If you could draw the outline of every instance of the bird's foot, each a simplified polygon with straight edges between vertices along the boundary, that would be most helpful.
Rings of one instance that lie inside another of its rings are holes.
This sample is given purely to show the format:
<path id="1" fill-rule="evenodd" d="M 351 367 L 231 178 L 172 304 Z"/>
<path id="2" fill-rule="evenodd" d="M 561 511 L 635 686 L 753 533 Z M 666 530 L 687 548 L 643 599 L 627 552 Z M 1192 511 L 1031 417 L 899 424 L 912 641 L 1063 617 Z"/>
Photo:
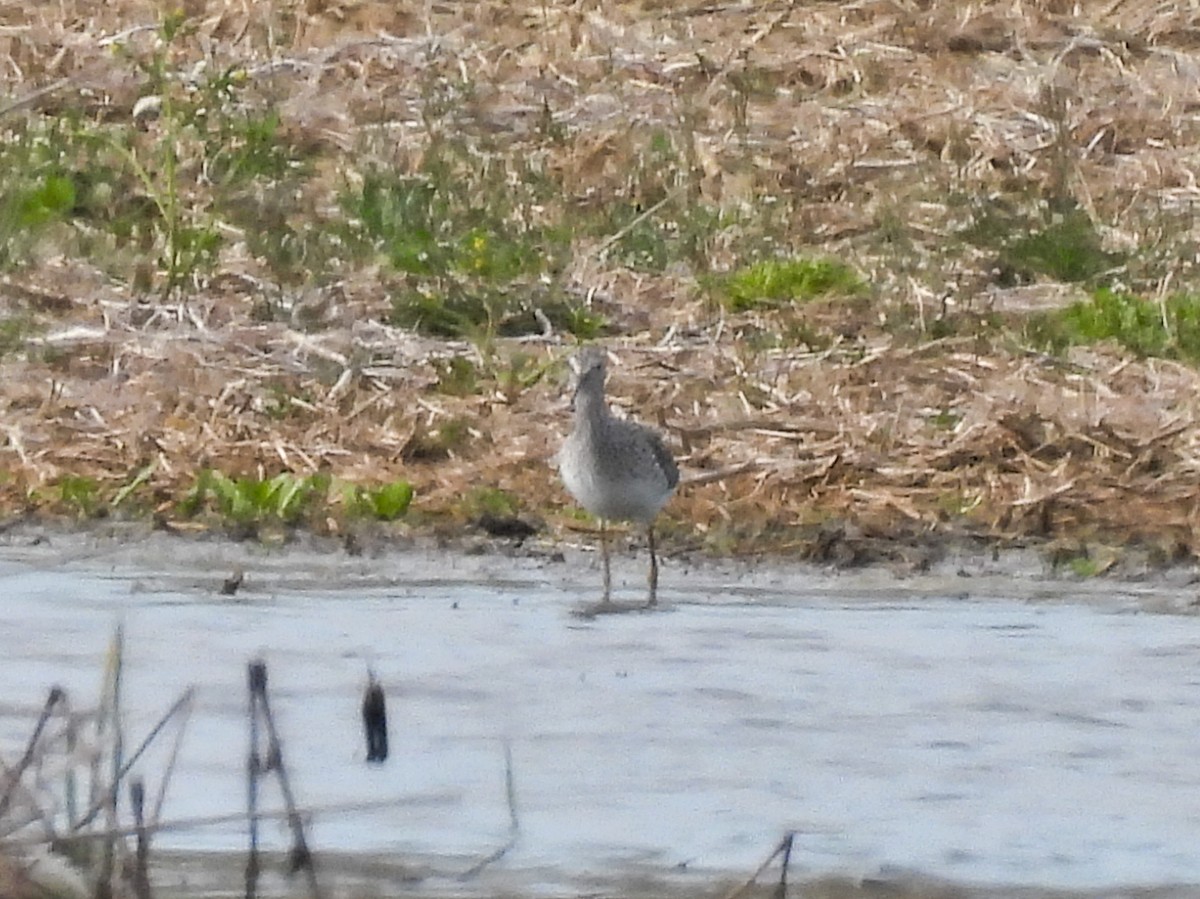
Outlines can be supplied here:
<path id="1" fill-rule="evenodd" d="M 647 607 L 643 602 L 615 601 L 611 599 L 605 599 L 592 603 L 585 604 L 574 609 L 572 613 L 576 618 L 593 619 L 599 616 L 621 614 L 644 611 Z"/>

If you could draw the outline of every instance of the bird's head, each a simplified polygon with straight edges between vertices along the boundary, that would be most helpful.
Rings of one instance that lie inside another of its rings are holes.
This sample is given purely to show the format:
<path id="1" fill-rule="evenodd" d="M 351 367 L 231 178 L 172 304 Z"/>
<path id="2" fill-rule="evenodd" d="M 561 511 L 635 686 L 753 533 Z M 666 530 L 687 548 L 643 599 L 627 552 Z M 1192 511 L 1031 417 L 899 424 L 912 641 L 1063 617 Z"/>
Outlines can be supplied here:
<path id="1" fill-rule="evenodd" d="M 573 387 L 570 407 L 575 410 L 580 394 L 599 398 L 603 396 L 606 373 L 607 352 L 603 347 L 592 345 L 582 347 L 571 359 L 570 364 L 573 374 Z"/>

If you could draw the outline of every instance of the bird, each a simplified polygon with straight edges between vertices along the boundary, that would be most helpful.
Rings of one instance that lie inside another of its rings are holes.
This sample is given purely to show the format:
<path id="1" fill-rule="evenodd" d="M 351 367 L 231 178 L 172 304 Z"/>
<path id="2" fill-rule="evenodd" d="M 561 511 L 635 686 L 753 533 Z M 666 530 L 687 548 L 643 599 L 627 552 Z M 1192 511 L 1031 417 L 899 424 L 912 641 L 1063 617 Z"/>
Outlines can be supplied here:
<path id="1" fill-rule="evenodd" d="M 603 570 L 603 596 L 600 607 L 612 607 L 607 522 L 627 521 L 645 525 L 650 557 L 647 608 L 657 605 L 658 564 L 653 524 L 659 512 L 674 493 L 679 483 L 679 470 L 673 457 L 656 431 L 636 422 L 612 416 L 605 398 L 607 350 L 593 344 L 580 349 L 570 361 L 576 378 L 572 399 L 574 426 L 558 452 L 559 473 L 566 489 L 588 512 L 599 519 Z"/>

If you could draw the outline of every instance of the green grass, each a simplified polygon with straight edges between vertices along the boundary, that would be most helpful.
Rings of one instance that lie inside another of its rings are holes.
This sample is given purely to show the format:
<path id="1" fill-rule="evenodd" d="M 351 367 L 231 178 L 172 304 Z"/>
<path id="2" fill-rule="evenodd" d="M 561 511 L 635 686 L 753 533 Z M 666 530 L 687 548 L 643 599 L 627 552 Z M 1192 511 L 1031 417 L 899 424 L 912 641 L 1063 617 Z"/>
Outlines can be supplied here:
<path id="1" fill-rule="evenodd" d="M 340 197 L 347 246 L 360 255 L 381 257 L 400 278 L 388 319 L 391 324 L 434 336 L 486 340 L 491 337 L 539 333 L 544 329 L 534 310 L 540 311 L 557 327 L 591 333 L 596 323 L 563 295 L 557 278 L 570 259 L 572 235 L 562 222 L 559 184 L 532 168 L 522 157 L 503 157 L 465 139 L 449 140 L 433 137 L 417 172 L 378 161 L 367 164 L 359 179 L 347 184 Z"/>
<path id="2" fill-rule="evenodd" d="M 511 518 L 516 517 L 520 510 L 521 506 L 518 498 L 511 493 L 502 489 L 489 487 L 475 487 L 469 492 L 464 501 L 464 506 L 470 516 L 475 517 L 489 516 L 496 518 Z"/>
<path id="3" fill-rule="evenodd" d="M 213 514 L 226 526 L 238 533 L 256 534 L 263 525 L 296 525 L 311 512 L 323 510 L 327 505 L 331 479 L 326 473 L 302 477 L 285 471 L 266 479 L 251 476 L 231 477 L 217 470 L 208 469 L 201 472 L 192 488 L 180 503 L 180 511 L 189 517 L 207 513 Z"/>
<path id="4" fill-rule="evenodd" d="M 473 396 L 479 391 L 479 372 L 475 364 L 468 357 L 460 355 L 444 359 L 434 360 L 432 364 L 437 376 L 435 388 L 439 393 L 454 396 Z"/>
<path id="5" fill-rule="evenodd" d="M 963 415 L 959 412 L 948 409 L 944 409 L 926 417 L 927 423 L 936 430 L 953 431 L 958 425 L 962 421 Z"/>
<path id="6" fill-rule="evenodd" d="M 55 485 L 60 503 L 81 519 L 97 517 L 105 506 L 100 495 L 100 486 L 96 480 L 88 476 L 68 475 L 60 479 Z"/>
<path id="7" fill-rule="evenodd" d="M 452 418 L 440 423 L 435 427 L 429 427 L 415 432 L 402 451 L 403 458 L 410 462 L 433 462 L 446 459 L 453 453 L 466 448 L 471 439 L 470 425 L 465 418 Z"/>
<path id="8" fill-rule="evenodd" d="M 1026 325 L 1026 334 L 1034 344 L 1059 353 L 1073 345 L 1085 345 L 1112 340 L 1138 357 L 1156 356 L 1200 364 L 1200 296 L 1193 294 L 1178 294 L 1167 297 L 1161 304 L 1123 292 L 1100 288 L 1085 300 L 1075 302 L 1065 309 L 1032 317 Z"/>
<path id="9" fill-rule="evenodd" d="M 1071 557 L 1067 562 L 1067 566 L 1073 575 L 1081 579 L 1088 579 L 1096 576 L 1100 571 L 1100 565 L 1096 560 L 1087 555 L 1081 554 Z"/>
<path id="10" fill-rule="evenodd" d="M 32 317 L 24 313 L 19 313 L 13 315 L 0 317 L 0 358 L 10 354 L 22 351 L 26 346 L 28 338 L 39 330 L 38 326 Z"/>
<path id="11" fill-rule="evenodd" d="M 545 375 L 554 365 L 554 361 L 539 361 L 538 357 L 521 352 L 515 352 L 501 362 L 497 361 L 491 365 L 491 373 L 499 393 L 510 403 L 515 402 L 520 395 L 540 382 Z"/>
<path id="12" fill-rule="evenodd" d="M 136 292 L 169 296 L 214 271 L 227 241 L 224 221 L 244 230 L 253 251 L 275 267 L 294 267 L 315 261 L 305 242 L 289 238 L 284 215 L 267 215 L 284 194 L 292 198 L 308 171 L 306 155 L 290 144 L 283 133 L 278 112 L 267 102 L 248 100 L 246 75 L 237 67 L 213 71 L 197 83 L 175 69 L 184 44 L 192 40 L 196 24 L 177 12 L 162 17 L 153 49 L 144 51 L 131 45 L 115 45 L 114 54 L 128 62 L 142 98 L 153 98 L 153 109 L 134 122 L 97 117 L 91 112 L 68 108 L 54 116 L 15 119 L 0 146 L 0 269 L 26 264 L 37 244 L 54 234 L 61 250 L 93 260 L 112 276 L 132 286 Z"/>
<path id="13" fill-rule="evenodd" d="M 1001 255 L 1001 262 L 1020 272 L 1043 274 L 1063 282 L 1082 282 L 1096 277 L 1120 264 L 1122 257 L 1103 250 L 1100 236 L 1091 220 L 1083 210 L 1075 209 L 1054 218 L 1039 230 L 1018 238 L 1005 248 Z"/>
<path id="14" fill-rule="evenodd" d="M 47 127 L 15 128 L 0 145 L 0 269 L 14 269 L 26 263 L 40 240 L 54 230 L 57 224 L 69 221 L 81 199 L 74 177 L 62 159 L 63 151 L 59 144 L 60 127 L 53 124 Z"/>
<path id="15" fill-rule="evenodd" d="M 346 507 L 350 514 L 362 517 L 367 517 L 380 521 L 393 521 L 402 516 L 407 512 L 414 498 L 414 489 L 408 481 L 399 480 L 374 487 L 351 485 L 345 491 Z"/>
<path id="16" fill-rule="evenodd" d="M 363 485 L 338 482 L 325 473 L 303 476 L 282 472 L 270 477 L 241 476 L 233 477 L 211 468 L 201 472 L 179 505 L 179 512 L 188 517 L 208 518 L 236 536 L 261 538 L 264 532 L 275 533 L 280 528 L 297 527 L 333 517 L 365 518 L 383 522 L 394 521 L 407 513 L 414 499 L 414 487 L 407 481 L 402 479 L 377 485 Z M 340 497 L 340 507 L 333 502 Z"/>
<path id="17" fill-rule="evenodd" d="M 763 260 L 714 279 L 712 286 L 725 308 L 733 313 L 762 308 L 777 308 L 831 295 L 861 295 L 867 286 L 850 267 L 836 260 L 795 257 Z"/>
<path id="18" fill-rule="evenodd" d="M 972 223 L 958 235 L 978 247 L 994 250 L 997 254 L 996 262 L 1000 284 L 1007 285 L 1031 281 L 1041 275 L 1066 283 L 1092 282 L 1125 263 L 1125 255 L 1104 250 L 1100 234 L 1087 212 L 1069 200 L 1030 213 L 1010 202 L 990 200 L 977 205 Z"/>

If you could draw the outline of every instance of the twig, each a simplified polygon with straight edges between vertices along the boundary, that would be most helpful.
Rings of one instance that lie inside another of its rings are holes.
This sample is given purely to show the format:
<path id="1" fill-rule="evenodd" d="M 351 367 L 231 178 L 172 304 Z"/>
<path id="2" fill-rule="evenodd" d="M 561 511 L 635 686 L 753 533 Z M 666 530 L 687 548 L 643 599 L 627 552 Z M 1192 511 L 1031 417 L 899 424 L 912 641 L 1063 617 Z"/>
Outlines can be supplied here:
<path id="1" fill-rule="evenodd" d="M 67 817 L 67 827 L 68 831 L 73 829 L 77 820 L 78 812 L 78 787 L 75 764 L 67 764 L 65 775 L 65 809 Z M 67 757 L 73 760 L 78 745 L 79 729 L 79 722 L 68 706 L 65 713 L 65 726 L 66 748 Z M 64 704 L 68 701 L 64 698 Z"/>
<path id="2" fill-rule="evenodd" d="M 106 830 L 113 833 L 117 827 L 117 806 L 119 784 L 123 773 L 123 737 L 121 723 L 121 691 L 124 649 L 124 625 L 118 623 L 110 646 L 105 695 L 105 703 L 98 720 L 98 732 L 102 732 L 106 722 L 112 728 L 110 768 L 110 785 L 91 814 L 84 816 L 79 825 L 84 826 L 102 809 L 106 809 Z M 95 899 L 110 899 L 113 894 L 113 881 L 116 857 L 116 836 L 102 841 L 93 887 Z"/>
<path id="3" fill-rule="evenodd" d="M 144 783 L 139 777 L 130 783 L 130 799 L 136 830 L 136 861 L 133 879 L 133 886 L 136 899 L 152 899 L 148 873 L 148 865 L 150 836 L 145 826 L 144 811 Z"/>
<path id="4" fill-rule="evenodd" d="M 709 472 L 688 474 L 682 480 L 682 484 L 689 487 L 698 486 L 715 481 L 724 480 L 728 478 L 747 473 L 757 471 L 765 466 L 762 462 L 753 460 L 726 468 Z"/>
<path id="5" fill-rule="evenodd" d="M 130 756 L 116 771 L 111 783 L 103 795 L 95 800 L 81 819 L 72 826 L 72 831 L 77 831 L 91 822 L 106 805 L 111 803 L 115 804 L 121 781 L 173 716 L 185 705 L 189 707 L 195 689 L 190 686 L 160 719 Z"/>
<path id="6" fill-rule="evenodd" d="M 51 689 L 21 758 L 13 769 L 5 773 L 5 787 L 3 795 L 0 795 L 0 818 L 8 810 L 14 790 L 25 772 L 34 759 L 37 745 L 48 721 L 56 705 L 65 698 L 65 693 L 60 687 L 56 686 Z"/>
<path id="7" fill-rule="evenodd" d="M 288 824 L 292 832 L 293 844 L 289 854 L 289 873 L 305 870 L 311 899 L 321 899 L 321 893 L 316 876 L 314 861 L 304 833 L 303 819 L 298 810 L 283 761 L 281 744 L 270 707 L 267 691 L 267 674 L 265 662 L 258 660 L 250 664 L 250 686 L 252 697 L 252 710 L 260 713 L 266 729 L 267 749 L 266 771 L 274 770 L 279 783 L 287 811 Z M 252 847 L 252 861 L 257 876 L 257 845 Z M 257 742 L 250 758 L 253 766 L 257 760 Z M 248 898 L 249 894 L 249 869 L 248 865 Z"/>
<path id="8" fill-rule="evenodd" d="M 666 193 L 660 200 L 648 208 L 616 232 L 605 239 L 595 251 L 596 259 L 603 259 L 610 248 L 643 222 L 667 204 L 676 198 L 687 188 L 689 184 L 685 183 L 677 185 Z"/>
<path id="9" fill-rule="evenodd" d="M 435 801 L 440 805 L 461 798 L 454 794 L 447 794 L 416 801 L 409 799 L 397 799 L 333 804 L 304 808 L 305 813 L 309 816 L 419 806 L 425 801 Z M 207 816 L 200 816 L 167 821 L 156 824 L 148 823 L 145 828 L 148 833 L 154 834 L 167 831 L 178 832 L 192 830 L 200 827 L 219 826 L 246 820 L 246 814 L 240 811 Z M 65 836 L 57 840 L 57 844 L 66 846 L 98 841 L 112 837 L 136 836 L 137 828 L 131 825 L 117 828 L 112 831 L 96 831 Z M 44 845 L 47 841 L 46 837 L 5 839 L 5 847 L 23 847 Z M 259 812 L 259 820 L 283 820 L 288 814 L 286 808 Z"/>
<path id="10" fill-rule="evenodd" d="M 506 785 L 506 797 L 509 816 L 509 838 L 504 844 L 459 875 L 458 880 L 463 881 L 472 879 L 480 874 L 485 868 L 504 857 L 517 844 L 520 828 L 516 803 L 511 744 L 506 740 L 504 744 L 506 771 L 505 781 Z"/>
<path id="11" fill-rule="evenodd" d="M 770 854 L 747 880 L 724 895 L 721 899 L 737 899 L 747 891 L 755 883 L 757 879 L 772 863 L 778 857 L 783 856 L 783 871 L 781 875 L 780 885 L 776 891 L 776 898 L 781 896 L 781 890 L 786 890 L 786 874 L 788 865 L 790 861 L 791 851 L 795 836 L 795 831 L 789 831 Z"/>
<path id="12" fill-rule="evenodd" d="M 56 92 L 63 87 L 71 83 L 72 79 L 68 77 L 64 77 L 43 87 L 39 88 L 24 96 L 0 108 L 0 117 L 1 117 L 32 105 L 43 97 Z"/>
<path id="13" fill-rule="evenodd" d="M 265 662 L 257 661 L 250 663 L 248 670 L 249 703 L 248 707 L 250 748 L 247 763 L 247 789 L 249 837 L 248 857 L 245 875 L 245 899 L 255 899 L 260 868 L 258 840 L 258 776 L 264 765 L 259 755 L 258 712 L 259 697 L 265 694 L 266 676 Z"/>
<path id="14" fill-rule="evenodd" d="M 178 706 L 183 708 L 183 718 L 176 732 L 175 737 L 161 782 L 151 818 L 151 822 L 155 824 L 159 821 L 167 790 L 175 768 L 178 756 L 193 706 L 192 701 L 195 689 L 190 686 L 168 714 L 168 718 Z"/>
<path id="15" fill-rule="evenodd" d="M 368 669 L 368 681 L 362 704 L 362 716 L 367 746 L 367 761 L 381 763 L 387 760 L 389 752 L 388 741 L 388 729 L 386 709 L 386 700 L 383 688 L 372 671 Z"/>
<path id="16" fill-rule="evenodd" d="M 781 863 L 780 878 L 775 891 L 773 899 L 786 899 L 787 889 L 787 877 L 790 864 L 791 855 L 795 838 L 795 831 L 787 833 L 783 843 L 784 847 Z"/>

